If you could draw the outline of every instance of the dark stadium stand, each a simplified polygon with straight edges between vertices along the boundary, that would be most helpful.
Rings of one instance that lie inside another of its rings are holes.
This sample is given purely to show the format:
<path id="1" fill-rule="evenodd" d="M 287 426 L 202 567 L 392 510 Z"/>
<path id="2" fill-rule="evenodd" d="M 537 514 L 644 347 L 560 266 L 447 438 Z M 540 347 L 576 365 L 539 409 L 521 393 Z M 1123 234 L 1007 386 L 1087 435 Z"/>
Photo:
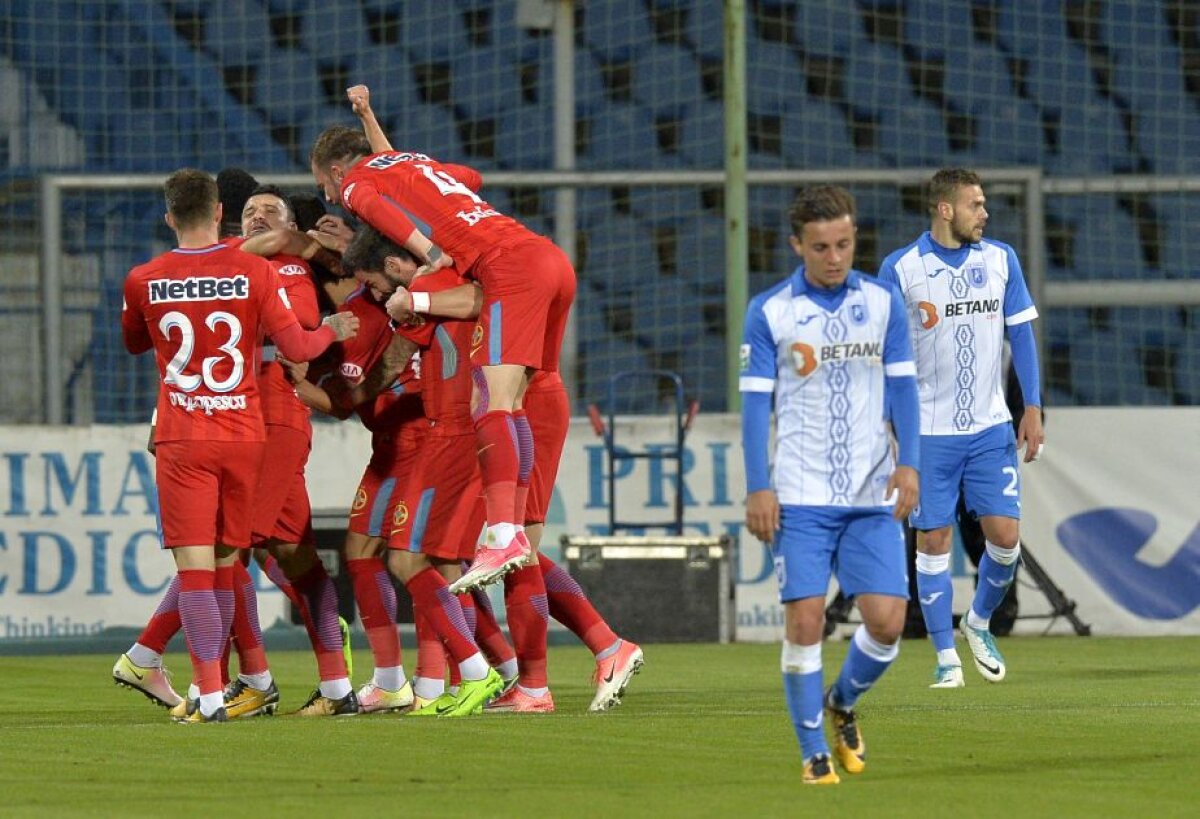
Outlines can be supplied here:
<path id="1" fill-rule="evenodd" d="M 188 163 L 214 169 L 231 163 L 262 171 L 304 171 L 310 142 L 330 121 L 348 121 L 343 88 L 366 82 L 395 142 L 487 169 L 538 170 L 552 167 L 552 54 L 547 34 L 517 29 L 515 3 L 478 0 L 366 0 L 340 4 L 294 0 L 58 2 L 55 15 L 38 15 L 35 2 L 4 0 L 3 56 L 82 144 L 82 159 L 70 168 L 97 172 L 162 171 Z M 1200 62 L 1195 16 L 1169 13 L 1165 3 L 1064 1 L 944 3 L 933 0 L 857 0 L 847 20 L 847 0 L 750 0 L 747 52 L 750 165 L 755 168 L 1037 164 L 1057 176 L 1131 172 L 1200 173 L 1200 84 L 1186 80 Z M 719 191 L 664 187 L 580 191 L 582 397 L 595 400 L 612 371 L 676 360 L 708 409 L 724 407 L 724 376 L 703 369 L 722 352 L 723 242 Z M 579 168 L 591 170 L 718 168 L 722 160 L 721 16 L 706 4 L 677 0 L 580 3 L 576 62 Z M 1093 311 L 1054 310 L 1046 324 L 1051 341 L 1050 392 L 1058 400 L 1155 404 L 1198 400 L 1195 311 L 1154 310 L 1107 323 Z M 1051 281 L 1199 276 L 1185 249 L 1200 222 L 1200 195 L 1049 197 L 1046 274 Z M 762 190 L 751 194 L 752 285 L 776 279 L 791 263 L 782 214 L 791 192 Z M 914 236 L 924 217 L 878 187 L 860 199 L 864 267 Z M 157 218 L 157 205 L 132 195 L 128 206 L 89 204 L 80 213 L 84 249 L 109 248 L 104 270 L 119 277 L 127 262 L 103 243 Z M 553 196 L 499 191 L 492 197 L 541 230 L 551 228 Z M 95 350 L 115 346 L 113 283 L 106 280 Z M 991 230 L 999 238 L 1022 235 L 1020 215 L 997 211 Z M 99 367 L 105 378 L 125 378 L 127 365 L 116 356 Z M 33 173 L 63 164 L 24 162 L 9 171 Z M 97 407 L 98 420 L 119 419 L 118 411 Z"/>

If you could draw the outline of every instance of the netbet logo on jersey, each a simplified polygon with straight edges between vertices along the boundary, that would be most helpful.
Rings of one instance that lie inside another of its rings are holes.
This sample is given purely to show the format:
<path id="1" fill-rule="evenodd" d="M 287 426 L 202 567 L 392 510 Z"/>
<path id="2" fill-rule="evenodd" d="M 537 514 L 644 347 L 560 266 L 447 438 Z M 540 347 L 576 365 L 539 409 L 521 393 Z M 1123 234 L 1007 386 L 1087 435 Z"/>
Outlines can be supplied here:
<path id="1" fill-rule="evenodd" d="M 149 295 L 149 303 L 154 304 L 168 302 L 183 302 L 217 300 L 247 299 L 249 295 L 249 280 L 244 274 L 231 277 L 188 277 L 181 280 L 163 279 L 156 279 L 148 281 Z"/>
<path id="2" fill-rule="evenodd" d="M 797 375 L 807 377 L 824 364 L 857 360 L 864 360 L 868 363 L 878 364 L 882 359 L 882 342 L 852 342 L 828 344 L 816 347 L 800 342 L 792 343 L 790 350 Z"/>

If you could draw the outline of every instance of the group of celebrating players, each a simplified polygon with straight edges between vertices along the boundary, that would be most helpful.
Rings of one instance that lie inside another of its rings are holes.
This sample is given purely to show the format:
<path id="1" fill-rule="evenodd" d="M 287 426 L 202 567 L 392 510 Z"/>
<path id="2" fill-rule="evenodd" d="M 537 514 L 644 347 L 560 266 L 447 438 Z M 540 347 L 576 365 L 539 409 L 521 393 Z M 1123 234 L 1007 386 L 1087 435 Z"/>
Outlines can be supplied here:
<path id="1" fill-rule="evenodd" d="M 358 85 L 348 95 L 364 128 L 331 127 L 319 136 L 311 152 L 312 171 L 325 196 L 359 219 L 358 231 L 324 211 L 318 200 L 247 183 L 245 173 L 178 170 L 165 183 L 168 222 L 179 246 L 128 273 L 121 329 L 131 354 L 154 350 L 161 379 L 153 436 L 163 544 L 175 559 L 177 573 L 141 636 L 113 667 L 114 681 L 141 691 L 181 722 L 206 723 L 276 712 L 280 696 L 263 649 L 253 583 L 246 567 L 250 551 L 302 616 L 316 659 L 320 683 L 297 715 L 328 716 L 381 712 L 457 717 L 488 711 L 542 713 L 555 710 L 546 670 L 547 619 L 553 616 L 580 637 L 596 657 L 594 712 L 615 707 L 644 660 L 640 647 L 615 635 L 568 573 L 537 550 L 569 423 L 569 403 L 557 366 L 576 279 L 568 257 L 552 243 L 490 207 L 478 193 L 483 179 L 472 169 L 392 149 L 371 110 L 367 88 Z M 310 408 L 340 417 L 356 414 L 372 434 L 372 454 L 352 503 L 344 556 L 375 667 L 370 681 L 354 689 L 333 583 L 315 552 L 304 472 L 311 447 Z M 403 583 L 413 600 L 419 659 L 412 679 L 404 673 L 391 576 Z M 168 641 L 182 628 L 192 665 L 192 681 L 184 698 L 174 691 L 161 663 Z M 498 625 L 482 588 L 502 579 L 511 645 Z M 224 204 L 242 208 L 238 235 L 223 237 Z M 228 673 L 231 645 L 237 651 L 238 675 Z"/>

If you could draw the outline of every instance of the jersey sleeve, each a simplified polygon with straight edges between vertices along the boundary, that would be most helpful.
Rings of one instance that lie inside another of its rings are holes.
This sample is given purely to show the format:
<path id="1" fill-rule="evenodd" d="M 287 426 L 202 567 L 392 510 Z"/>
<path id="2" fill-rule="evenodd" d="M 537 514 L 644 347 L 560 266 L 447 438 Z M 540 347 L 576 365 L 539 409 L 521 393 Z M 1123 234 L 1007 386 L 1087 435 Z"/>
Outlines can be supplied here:
<path id="1" fill-rule="evenodd" d="M 404 248 L 412 233 L 419 229 L 402 207 L 392 199 L 381 194 L 375 185 L 365 180 L 357 180 L 343 188 L 342 194 L 343 202 L 353 213 Z"/>
<path id="2" fill-rule="evenodd" d="M 744 332 L 744 341 L 739 350 L 739 391 L 744 392 L 773 392 L 777 373 L 777 358 L 775 341 L 764 311 L 762 301 L 756 297 L 747 309 Z"/>
<path id="3" fill-rule="evenodd" d="M 1005 325 L 1010 326 L 1031 321 L 1037 317 L 1038 313 L 1029 292 L 1022 268 L 1015 252 L 1011 247 L 1005 246 L 1008 265 L 1008 277 L 1005 289 L 1004 300 L 1004 306 Z"/>
<path id="4" fill-rule="evenodd" d="M 127 351 L 133 354 L 139 354 L 148 350 L 154 345 L 146 324 L 137 285 L 132 276 L 126 278 L 124 286 L 123 303 L 121 319 L 123 341 Z"/>
<path id="5" fill-rule="evenodd" d="M 291 308 L 291 303 L 285 286 L 275 268 L 265 260 L 259 259 L 261 266 L 255 265 L 260 275 L 254 280 L 261 287 L 261 321 L 265 334 L 274 338 L 291 324 L 297 324 L 298 320 Z"/>
<path id="6" fill-rule="evenodd" d="M 906 308 L 898 287 L 894 284 L 889 284 L 890 304 L 888 320 L 883 349 L 883 361 L 886 376 L 894 377 L 901 376 L 916 376 L 916 370 Z"/>
<path id="7" fill-rule="evenodd" d="M 898 273 L 896 269 L 896 258 L 894 253 L 885 258 L 878 269 L 877 275 L 877 279 L 882 282 L 887 282 L 899 290 L 900 286 Z"/>
<path id="8" fill-rule="evenodd" d="M 413 279 L 410 288 L 410 292 L 420 292 L 433 293 L 451 289 L 467 283 L 453 268 L 442 268 L 436 272 Z"/>
<path id="9" fill-rule="evenodd" d="M 312 277 L 311 268 L 302 260 L 290 258 L 283 262 L 271 262 L 278 272 L 294 314 L 302 328 L 311 330 L 320 325 L 320 311 L 318 305 L 316 287 Z"/>

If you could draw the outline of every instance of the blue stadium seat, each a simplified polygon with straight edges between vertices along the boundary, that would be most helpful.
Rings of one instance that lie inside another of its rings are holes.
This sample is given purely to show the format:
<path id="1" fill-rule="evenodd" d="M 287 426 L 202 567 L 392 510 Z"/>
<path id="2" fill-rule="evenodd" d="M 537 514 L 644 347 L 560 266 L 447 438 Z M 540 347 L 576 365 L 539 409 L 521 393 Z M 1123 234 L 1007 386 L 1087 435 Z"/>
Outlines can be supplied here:
<path id="1" fill-rule="evenodd" d="M 655 114 L 665 111 L 675 112 L 688 103 L 703 97 L 703 90 L 698 63 L 690 51 L 682 46 L 655 44 L 637 54 L 634 60 L 633 89 L 635 98 Z"/>
<path id="2" fill-rule="evenodd" d="M 384 0 L 384 4 L 400 12 L 400 40 L 413 63 L 432 60 L 447 59 L 470 45 L 461 11 L 455 5 L 444 0 L 404 0 L 400 2 Z M 364 4 L 369 13 L 372 4 L 373 0 Z"/>
<path id="3" fill-rule="evenodd" d="M 844 0 L 806 0 L 797 8 L 795 37 L 807 53 L 822 55 L 844 55 L 867 42 L 862 16 L 853 10 L 848 10 Z"/>
<path id="4" fill-rule="evenodd" d="M 1127 134 L 1119 111 L 1110 101 L 1096 97 L 1093 102 L 1080 109 L 1065 111 L 1059 123 L 1057 152 L 1046 152 L 1046 167 L 1052 174 L 1066 175 L 1105 174 L 1132 170 L 1133 158 L 1128 146 Z"/>
<path id="5" fill-rule="evenodd" d="M 1088 108 L 1105 104 L 1094 83 L 1091 69 L 1086 53 L 1078 44 L 1066 42 L 1061 51 L 1045 49 L 1030 55 L 1029 71 L 1026 81 L 1028 90 L 1033 99 L 1042 109 L 1061 114 L 1064 122 L 1080 118 Z"/>
<path id="6" fill-rule="evenodd" d="M 108 167 L 117 171 L 150 171 L 197 164 L 193 133 L 190 129 L 181 129 L 179 119 L 174 113 L 126 113 L 113 115 L 110 120 Z"/>
<path id="7" fill-rule="evenodd" d="M 1143 277 L 1145 268 L 1135 222 L 1125 211 L 1117 207 L 1111 197 L 1089 197 L 1086 210 L 1077 223 L 1074 244 L 1074 280 L 1107 279 L 1118 280 Z"/>
<path id="8" fill-rule="evenodd" d="M 697 168 L 704 169 L 717 169 L 723 167 L 724 157 L 724 108 L 720 103 L 707 101 L 691 103 L 684 109 L 680 145 L 681 154 Z"/>
<path id="9" fill-rule="evenodd" d="M 791 97 L 803 94 L 807 84 L 798 53 L 789 46 L 777 43 L 758 43 L 753 50 L 747 50 L 746 79 L 747 107 L 749 111 L 761 114 L 783 114 Z"/>
<path id="10" fill-rule="evenodd" d="M 700 216 L 681 222 L 677 227 L 676 265 L 680 275 L 704 285 L 724 285 L 726 266 L 725 220 L 717 216 Z"/>
<path id="11" fill-rule="evenodd" d="M 909 78 L 903 57 L 900 51 L 893 46 L 878 44 L 859 46 L 850 54 L 846 72 L 846 97 L 855 108 L 873 114 L 878 114 L 915 103 L 917 98 Z"/>
<path id="12" fill-rule="evenodd" d="M 1187 329 L 1184 325 L 1180 308 L 1176 306 L 1164 307 L 1137 307 L 1115 308 L 1112 312 L 1112 324 L 1129 343 L 1141 347 L 1154 347 L 1177 348 L 1186 338 Z"/>
<path id="13" fill-rule="evenodd" d="M 700 57 L 711 59 L 722 59 L 724 54 L 724 25 L 721 7 L 694 3 L 687 19 L 687 40 Z M 759 43 L 752 30 L 747 30 L 747 53 L 752 51 Z"/>
<path id="14" fill-rule="evenodd" d="M 244 66 L 257 65 L 274 58 L 272 46 L 273 41 L 267 12 L 264 6 L 255 0 L 229 0 L 216 9 L 210 10 L 205 19 L 204 33 L 206 49 L 214 54 L 222 66 Z"/>
<path id="15" fill-rule="evenodd" d="M 851 139 L 842 110 L 834 104 L 810 98 L 783 115 L 783 158 L 794 166 L 805 168 L 844 167 L 853 151 Z"/>
<path id="16" fill-rule="evenodd" d="M 709 335 L 703 338 L 699 344 L 689 347 L 685 352 L 684 381 L 685 397 L 699 401 L 701 412 L 718 412 L 726 410 L 727 406 L 725 390 L 726 380 L 729 376 L 726 364 L 728 356 L 722 337 Z"/>
<path id="17" fill-rule="evenodd" d="M 1031 56 L 1038 52 L 1052 54 L 1065 51 L 1071 42 L 1068 37 L 1065 18 L 1062 10 L 1063 0 L 1015 0 L 996 4 L 999 13 L 996 22 L 997 38 L 1002 48 L 1008 52 L 1023 56 Z"/>
<path id="18" fill-rule="evenodd" d="M 577 227 L 589 232 L 596 224 L 602 224 L 618 216 L 613 206 L 610 188 L 586 187 L 578 190 L 576 196 Z M 597 240 L 602 240 L 601 234 L 597 234 Z"/>
<path id="19" fill-rule="evenodd" d="M 1177 349 L 1174 372 L 1174 386 L 1176 391 L 1184 395 L 1191 405 L 1200 405 L 1200 329 L 1193 328 L 1185 337 Z"/>
<path id="20" fill-rule="evenodd" d="M 881 119 L 880 138 L 880 150 L 887 156 L 894 158 L 897 166 L 939 166 L 950 151 L 945 127 L 940 110 L 931 102 L 921 99 L 903 103 L 899 108 L 884 112 Z"/>
<path id="21" fill-rule="evenodd" d="M 634 292 L 651 275 L 657 275 L 657 252 L 650 230 L 634 218 L 626 216 L 614 216 L 602 221 L 598 221 L 586 230 L 586 256 L 576 268 L 582 280 L 607 292 L 628 294 Z"/>
<path id="22" fill-rule="evenodd" d="M 970 8 L 966 3 L 948 3 L 941 0 L 908 0 L 904 5 L 904 16 L 903 35 L 905 43 L 924 59 L 945 58 L 956 45 L 970 45 L 973 39 L 973 30 Z M 947 72 L 949 76 L 957 66 Z"/>
<path id="23" fill-rule="evenodd" d="M 1085 308 L 1052 308 L 1040 311 L 1038 323 L 1034 325 L 1035 331 L 1047 333 L 1047 339 L 1050 344 L 1068 346 L 1077 338 L 1082 338 L 1092 332 L 1089 310 Z"/>
<path id="24" fill-rule="evenodd" d="M 1125 403 L 1124 398 L 1145 398 L 1147 390 L 1140 354 L 1137 348 L 1126 342 L 1117 332 L 1096 330 L 1073 339 L 1070 349 L 1070 362 L 1073 391 L 1084 405 L 1113 405 Z"/>
<path id="25" fill-rule="evenodd" d="M 554 147 L 553 112 L 548 105 L 517 105 L 501 112 L 498 119 L 497 146 L 497 158 L 504 167 L 520 170 L 545 170 L 553 167 Z"/>
<path id="26" fill-rule="evenodd" d="M 605 3 L 593 3 L 585 5 L 583 16 L 583 32 L 584 42 L 602 61 L 630 59 L 650 48 L 654 41 L 652 29 L 644 3 L 639 0 L 611 0 Z"/>
<path id="27" fill-rule="evenodd" d="M 682 351 L 686 346 L 697 343 L 703 334 L 703 309 L 701 297 L 693 283 L 680 276 L 665 276 L 652 271 L 645 275 L 632 304 L 634 325 L 639 336 L 646 341 L 649 348 L 658 352 Z"/>
<path id="28" fill-rule="evenodd" d="M 456 110 L 470 119 L 499 116 L 503 111 L 515 109 L 521 102 L 520 78 L 512 50 L 499 47 L 483 48 L 468 48 L 454 54 L 451 63 L 451 100 Z"/>
<path id="29" fill-rule="evenodd" d="M 1119 61 L 1128 61 L 1130 57 L 1145 55 L 1151 58 L 1161 53 L 1175 50 L 1175 43 L 1164 15 L 1164 4 L 1148 4 L 1139 0 L 1109 0 L 1100 7 L 1101 33 L 1104 44 L 1114 51 Z"/>
<path id="30" fill-rule="evenodd" d="M 423 103 L 415 103 L 391 121 L 395 124 L 391 128 L 393 144 L 404 149 L 426 153 L 440 160 L 451 162 L 461 162 L 482 169 L 488 164 L 466 154 L 456 122 L 452 114 L 442 107 Z"/>
<path id="31" fill-rule="evenodd" d="M 1200 236 L 1197 232 L 1197 227 L 1200 223 L 1200 193 L 1156 197 L 1155 206 L 1162 230 L 1161 263 L 1162 270 L 1170 279 L 1200 279 Z"/>
<path id="32" fill-rule="evenodd" d="M 255 105 L 263 110 L 273 125 L 289 125 L 306 118 L 315 104 L 325 104 L 326 98 L 317 76 L 313 59 L 304 52 L 296 50 L 277 50 L 269 61 L 263 63 L 257 68 Z"/>
<path id="33" fill-rule="evenodd" d="M 631 208 L 636 215 L 648 224 L 654 225 L 675 224 L 694 217 L 702 209 L 698 188 L 692 185 L 674 186 L 664 186 L 631 186 L 630 191 Z"/>
<path id="34" fill-rule="evenodd" d="M 1044 149 L 1043 131 L 1038 111 L 1031 103 L 1014 97 L 995 101 L 975 114 L 977 133 L 975 152 L 983 164 L 1039 164 L 1043 161 Z"/>
<path id="35" fill-rule="evenodd" d="M 750 187 L 748 194 L 748 210 L 751 227 L 762 230 L 776 230 L 786 236 L 789 230 L 787 211 L 796 193 L 792 188 L 775 185 L 759 185 Z"/>
<path id="36" fill-rule="evenodd" d="M 348 85 L 365 84 L 370 88 L 370 99 L 372 107 L 380 119 L 403 115 L 407 108 L 420 102 L 420 97 L 409 61 L 401 49 L 385 46 L 369 46 L 353 56 L 350 62 L 347 78 Z M 345 112 L 350 113 L 348 101 Z"/>
<path id="37" fill-rule="evenodd" d="M 652 118 L 647 111 L 635 104 L 603 102 L 588 108 L 589 136 L 586 150 L 578 155 L 578 164 L 580 168 L 613 170 L 642 167 L 660 167 L 668 162 L 660 154 Z"/>
<path id="38" fill-rule="evenodd" d="M 980 43 L 972 43 L 966 50 L 952 52 L 955 59 L 948 63 L 943 87 L 947 97 L 960 105 L 964 105 L 969 112 L 979 114 L 998 105 L 1016 102 L 1016 94 L 1006 61 L 1001 53 Z"/>
<path id="39" fill-rule="evenodd" d="M 321 62 L 337 62 L 353 60 L 357 54 L 373 46 L 367 28 L 367 24 L 362 8 L 356 3 L 348 4 L 317 2 L 310 5 L 297 3 L 302 14 L 301 42 L 305 48 Z"/>
<path id="40" fill-rule="evenodd" d="M 1200 115 L 1189 109 L 1189 98 L 1185 93 L 1169 108 L 1140 107 L 1135 113 L 1137 143 L 1143 156 L 1147 157 L 1155 171 L 1164 174 L 1200 174 Z"/>

